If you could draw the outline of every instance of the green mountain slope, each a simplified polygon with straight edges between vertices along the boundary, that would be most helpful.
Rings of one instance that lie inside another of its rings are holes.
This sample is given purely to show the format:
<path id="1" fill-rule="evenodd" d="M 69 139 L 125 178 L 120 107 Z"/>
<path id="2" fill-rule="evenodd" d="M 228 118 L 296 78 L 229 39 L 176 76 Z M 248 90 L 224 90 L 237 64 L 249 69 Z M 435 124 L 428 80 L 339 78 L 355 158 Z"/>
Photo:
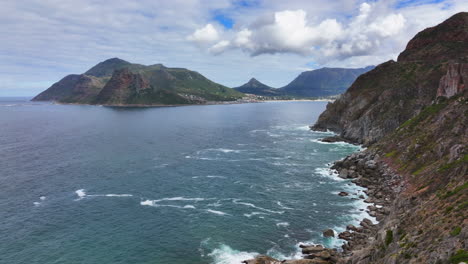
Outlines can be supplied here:
<path id="1" fill-rule="evenodd" d="M 46 101 L 51 100 L 66 103 L 101 104 L 108 105 L 148 105 L 171 104 L 202 104 L 208 101 L 231 101 L 242 97 L 242 93 L 211 81 L 199 73 L 181 68 L 169 68 L 159 64 L 147 66 L 137 64 L 133 64 L 117 58 L 113 58 L 100 63 L 81 75 L 69 75 L 53 85 L 48 89 L 36 96 L 33 100 L 38 101 Z"/>

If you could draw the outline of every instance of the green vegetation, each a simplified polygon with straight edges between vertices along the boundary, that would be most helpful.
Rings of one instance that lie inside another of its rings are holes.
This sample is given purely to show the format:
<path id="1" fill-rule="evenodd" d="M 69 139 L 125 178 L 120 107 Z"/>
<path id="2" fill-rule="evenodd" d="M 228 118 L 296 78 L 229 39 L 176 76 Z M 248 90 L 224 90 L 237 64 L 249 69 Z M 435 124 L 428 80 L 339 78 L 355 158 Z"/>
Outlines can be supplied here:
<path id="1" fill-rule="evenodd" d="M 441 172 L 443 172 L 456 167 L 459 165 L 460 165 L 465 162 L 468 162 L 468 154 L 465 154 L 462 158 L 452 162 L 444 165 L 440 167 L 439 167 L 438 171 Z"/>
<path id="2" fill-rule="evenodd" d="M 457 264 L 461 262 L 465 262 L 468 261 L 468 251 L 466 251 L 462 249 L 460 249 L 453 255 L 449 258 L 450 263 L 455 264 Z"/>
<path id="3" fill-rule="evenodd" d="M 387 246 L 393 242 L 393 231 L 391 230 L 387 230 L 386 232 L 385 241 L 385 245 Z"/>
<path id="4" fill-rule="evenodd" d="M 395 151 L 391 151 L 393 152 L 386 153 L 385 156 L 386 157 L 391 158 L 389 157 L 393 157 L 398 153 Z"/>
<path id="5" fill-rule="evenodd" d="M 417 124 L 431 116 L 437 113 L 447 106 L 447 102 L 443 101 L 442 103 L 436 104 L 431 105 L 425 108 L 416 116 L 408 120 L 401 125 L 398 129 L 402 129 L 403 128 L 408 127 L 412 130 Z"/>
<path id="6" fill-rule="evenodd" d="M 463 190 L 468 188 L 468 182 L 466 182 L 462 185 L 458 186 L 454 189 L 450 191 L 448 191 L 444 194 L 440 195 L 440 198 L 444 199 L 452 196 L 458 193 Z"/>
<path id="7" fill-rule="evenodd" d="M 450 233 L 451 236 L 455 236 L 459 235 L 462 229 L 460 226 L 458 226 L 454 228 Z"/>

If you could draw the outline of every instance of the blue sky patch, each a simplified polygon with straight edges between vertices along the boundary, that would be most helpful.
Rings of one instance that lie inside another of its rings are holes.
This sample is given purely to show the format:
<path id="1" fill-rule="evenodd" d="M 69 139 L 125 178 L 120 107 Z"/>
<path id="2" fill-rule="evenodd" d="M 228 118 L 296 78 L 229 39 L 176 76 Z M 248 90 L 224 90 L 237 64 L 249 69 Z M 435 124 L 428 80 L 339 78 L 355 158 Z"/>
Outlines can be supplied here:
<path id="1" fill-rule="evenodd" d="M 431 4 L 436 4 L 441 3 L 446 1 L 444 0 L 400 0 L 399 2 L 398 0 L 395 6 L 397 9 L 404 8 L 410 6 L 415 6 Z"/>
<path id="2" fill-rule="evenodd" d="M 222 25 L 227 29 L 231 29 L 232 28 L 234 24 L 234 20 L 227 16 L 223 14 L 215 14 L 213 18 L 216 21 Z"/>

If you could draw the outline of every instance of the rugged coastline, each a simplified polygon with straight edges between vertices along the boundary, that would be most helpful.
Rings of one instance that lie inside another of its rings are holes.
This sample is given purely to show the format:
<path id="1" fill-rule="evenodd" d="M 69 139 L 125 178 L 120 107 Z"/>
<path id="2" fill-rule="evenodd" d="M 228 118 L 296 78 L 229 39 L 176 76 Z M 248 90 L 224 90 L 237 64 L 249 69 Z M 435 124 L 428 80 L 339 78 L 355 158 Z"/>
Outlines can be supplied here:
<path id="1" fill-rule="evenodd" d="M 337 162 L 332 166 L 342 178 L 351 178 L 354 183 L 367 189 L 367 202 L 376 204 L 368 206 L 369 214 L 380 222 L 375 225 L 365 218 L 358 227 L 350 226 L 337 236 L 347 241 L 340 253 L 333 255 L 333 250 L 323 248 L 319 251 L 330 253 L 318 256 L 316 247 L 311 247 L 315 254 L 303 249 L 306 259 L 285 261 L 291 264 L 336 263 L 345 264 L 362 264 L 381 263 L 386 264 L 407 263 L 456 264 L 468 262 L 468 231 L 467 227 L 468 185 L 468 12 L 460 12 L 438 25 L 421 31 L 408 44 L 396 61 L 389 61 L 360 76 L 346 92 L 325 110 L 311 129 L 319 131 L 332 131 L 340 135 L 323 140 L 330 143 L 342 140 L 365 145 L 367 149 Z M 283 263 L 278 260 L 266 262 L 252 260 L 249 264 Z"/>
<path id="2" fill-rule="evenodd" d="M 375 241 L 385 239 L 386 234 L 379 232 L 386 223 L 396 197 L 404 188 L 402 177 L 398 174 L 382 160 L 380 155 L 372 150 L 362 150 L 334 163 L 330 168 L 336 171 L 339 177 L 345 179 L 351 179 L 351 182 L 358 186 L 366 188 L 367 199 L 363 195 L 358 199 L 365 199 L 364 202 L 369 204 L 366 210 L 370 216 L 375 217 L 379 223 L 375 224 L 370 219 L 364 218 L 360 223 L 358 227 L 348 223 L 345 231 L 337 234 L 337 237 L 346 241 L 340 250 L 336 249 L 327 248 L 321 245 L 300 245 L 303 256 L 303 259 L 293 260 L 279 260 L 266 256 L 261 255 L 253 259 L 244 261 L 245 264 L 277 264 L 281 263 L 290 264 L 323 264 L 346 263 L 355 259 L 363 260 L 362 258 L 368 256 L 362 252 L 367 252 L 365 248 Z M 350 262 L 348 263 L 364 263 L 362 262 Z"/>

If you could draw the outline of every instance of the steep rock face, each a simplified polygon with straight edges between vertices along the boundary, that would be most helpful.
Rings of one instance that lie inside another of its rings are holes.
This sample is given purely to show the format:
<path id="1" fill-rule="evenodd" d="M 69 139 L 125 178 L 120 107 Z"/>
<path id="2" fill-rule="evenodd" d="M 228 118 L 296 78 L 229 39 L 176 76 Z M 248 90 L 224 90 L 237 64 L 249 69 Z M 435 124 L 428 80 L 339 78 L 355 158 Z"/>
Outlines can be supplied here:
<path id="1" fill-rule="evenodd" d="M 290 83 L 284 87 L 277 90 L 280 92 L 289 95 L 307 97 L 316 97 L 337 95 L 343 93 L 356 79 L 360 75 L 374 68 L 373 66 L 367 66 L 369 67 L 355 69 L 339 68 L 323 68 L 311 71 L 307 71 L 302 73 Z"/>
<path id="2" fill-rule="evenodd" d="M 344 263 L 358 263 L 362 264 L 379 263 L 457 263 L 468 260 L 468 252 L 467 248 L 468 230 L 466 215 L 468 206 L 468 151 L 467 147 L 468 137 L 468 90 L 449 99 L 440 98 L 433 104 L 425 108 L 417 115 L 404 123 L 396 130 L 369 148 L 367 152 L 379 153 L 374 156 L 377 162 L 391 168 L 402 176 L 403 190 L 392 202 L 389 215 L 379 224 L 378 228 L 363 246 L 353 248 L 353 252 Z"/>
<path id="3" fill-rule="evenodd" d="M 468 63 L 450 63 L 448 66 L 447 73 L 441 78 L 437 92 L 437 96 L 451 97 L 456 94 L 461 92 L 465 89 L 468 84 Z"/>
<path id="4" fill-rule="evenodd" d="M 368 145 L 373 143 L 387 134 L 395 130 L 399 125 L 416 115 L 426 106 L 436 99 L 438 94 L 453 95 L 455 90 L 459 92 L 464 88 L 464 79 L 457 77 L 466 74 L 464 64 L 468 58 L 468 13 L 459 13 L 436 27 L 425 30 L 423 34 L 418 34 L 410 41 L 409 48 L 401 54 L 398 62 L 391 61 L 381 64 L 373 70 L 361 75 L 343 95 L 333 103 L 327 105 L 327 109 L 319 118 L 313 129 L 318 130 L 331 130 L 341 134 L 343 138 Z M 447 45 L 454 49 L 444 54 L 438 47 Z M 451 31 L 453 24 L 458 25 Z M 431 51 L 436 56 L 431 56 Z"/>
<path id="5" fill-rule="evenodd" d="M 88 75 L 83 74 L 79 75 L 68 75 L 58 82 L 54 84 L 48 89 L 38 95 L 31 100 L 35 101 L 39 101 L 50 100 L 68 102 L 88 103 L 90 102 L 89 98 L 96 96 L 103 87 L 104 87 L 105 83 L 102 79 Z"/>
<path id="6" fill-rule="evenodd" d="M 248 82 L 241 86 L 233 88 L 239 92 L 263 96 L 277 96 L 281 95 L 281 92 L 277 89 L 273 88 L 262 83 L 254 78 L 251 78 Z"/>
<path id="7" fill-rule="evenodd" d="M 132 96 L 139 93 L 143 90 L 151 88 L 148 82 L 142 78 L 140 74 L 135 74 L 124 68 L 124 69 L 115 71 L 111 78 L 104 87 L 98 95 L 95 103 L 111 103 L 120 104 L 127 103 L 127 100 Z"/>

